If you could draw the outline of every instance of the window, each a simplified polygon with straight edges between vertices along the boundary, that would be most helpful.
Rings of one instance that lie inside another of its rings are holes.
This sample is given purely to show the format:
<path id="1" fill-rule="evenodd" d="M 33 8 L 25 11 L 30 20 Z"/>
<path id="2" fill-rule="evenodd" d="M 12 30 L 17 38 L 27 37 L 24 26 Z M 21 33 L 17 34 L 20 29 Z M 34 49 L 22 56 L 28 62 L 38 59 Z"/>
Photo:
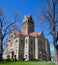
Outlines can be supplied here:
<path id="1" fill-rule="evenodd" d="M 41 39 L 39 42 L 40 47 L 41 46 L 43 46 L 43 41 Z"/>
<path id="2" fill-rule="evenodd" d="M 17 50 L 16 51 L 17 53 Z"/>
<path id="3" fill-rule="evenodd" d="M 22 47 L 19 49 L 22 50 Z"/>
<path id="4" fill-rule="evenodd" d="M 30 40 L 31 45 L 33 42 L 33 40 Z"/>
<path id="5" fill-rule="evenodd" d="M 13 37 L 13 35 L 9 36 L 12 37 Z"/>
<path id="6" fill-rule="evenodd" d="M 21 43 L 24 43 L 24 40 L 22 38 Z"/>
<path id="7" fill-rule="evenodd" d="M 26 45 L 27 43 L 27 38 L 26 40 Z"/>
<path id="8" fill-rule="evenodd" d="M 27 59 L 27 54 L 26 57 Z"/>
<path id="9" fill-rule="evenodd" d="M 16 48 L 17 48 L 17 47 L 16 46 Z"/>
<path id="10" fill-rule="evenodd" d="M 17 43 L 19 41 L 17 40 L 14 42 Z"/>
<path id="11" fill-rule="evenodd" d="M 28 21 L 32 24 L 35 24 L 31 21 Z"/>
<path id="12" fill-rule="evenodd" d="M 30 48 L 30 52 L 34 51 L 33 50 L 31 46 Z"/>

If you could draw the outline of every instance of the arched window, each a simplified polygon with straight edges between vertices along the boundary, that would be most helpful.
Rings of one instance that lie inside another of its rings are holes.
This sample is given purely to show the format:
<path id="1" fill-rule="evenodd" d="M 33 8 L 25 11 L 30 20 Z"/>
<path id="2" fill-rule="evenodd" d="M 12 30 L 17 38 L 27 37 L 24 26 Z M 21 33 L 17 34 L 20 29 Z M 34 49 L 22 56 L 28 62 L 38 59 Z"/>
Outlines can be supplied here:
<path id="1" fill-rule="evenodd" d="M 26 40 L 26 45 L 27 43 L 27 38 Z"/>
<path id="2" fill-rule="evenodd" d="M 19 41 L 16 39 L 15 42 L 16 43 Z"/>
<path id="3" fill-rule="evenodd" d="M 27 60 L 27 56 L 26 54 L 26 58 Z"/>

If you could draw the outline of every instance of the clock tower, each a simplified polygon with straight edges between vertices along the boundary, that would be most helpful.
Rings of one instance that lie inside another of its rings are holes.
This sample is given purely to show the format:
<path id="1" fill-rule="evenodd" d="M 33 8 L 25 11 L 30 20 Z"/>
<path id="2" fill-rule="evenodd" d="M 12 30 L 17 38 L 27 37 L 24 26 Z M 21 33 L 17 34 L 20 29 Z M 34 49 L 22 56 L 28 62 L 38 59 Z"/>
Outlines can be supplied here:
<path id="1" fill-rule="evenodd" d="M 32 18 L 32 16 L 24 16 L 24 18 L 22 24 L 22 32 L 26 33 L 24 34 L 30 34 L 28 33 L 34 32 L 34 22 Z"/>

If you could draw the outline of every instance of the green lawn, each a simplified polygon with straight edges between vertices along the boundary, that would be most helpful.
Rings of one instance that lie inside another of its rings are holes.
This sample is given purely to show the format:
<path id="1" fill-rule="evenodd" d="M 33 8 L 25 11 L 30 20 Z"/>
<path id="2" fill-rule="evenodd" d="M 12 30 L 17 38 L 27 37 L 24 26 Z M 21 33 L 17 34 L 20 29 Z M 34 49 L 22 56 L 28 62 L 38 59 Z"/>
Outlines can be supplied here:
<path id="1" fill-rule="evenodd" d="M 23 61 L 25 62 L 21 61 L 16 61 L 18 62 L 0 62 L 0 65 L 56 65 L 54 63 L 50 62 L 42 62 L 30 61 Z"/>

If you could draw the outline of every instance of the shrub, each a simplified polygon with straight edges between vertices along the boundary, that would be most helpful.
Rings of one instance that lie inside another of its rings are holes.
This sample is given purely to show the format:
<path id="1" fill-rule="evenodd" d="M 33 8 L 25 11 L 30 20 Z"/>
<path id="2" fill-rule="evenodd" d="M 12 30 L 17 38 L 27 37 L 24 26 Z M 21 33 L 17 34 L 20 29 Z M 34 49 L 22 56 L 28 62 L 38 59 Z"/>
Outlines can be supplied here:
<path id="1" fill-rule="evenodd" d="M 26 58 L 22 58 L 22 61 L 26 60 L 24 59 Z"/>
<path id="2" fill-rule="evenodd" d="M 9 61 L 10 61 L 10 55 L 7 55 L 7 59 L 4 60 Z"/>
<path id="3" fill-rule="evenodd" d="M 30 61 L 38 61 L 38 59 L 33 59 Z"/>
<path id="4" fill-rule="evenodd" d="M 42 60 L 43 59 L 39 59 L 40 63 Z"/>

